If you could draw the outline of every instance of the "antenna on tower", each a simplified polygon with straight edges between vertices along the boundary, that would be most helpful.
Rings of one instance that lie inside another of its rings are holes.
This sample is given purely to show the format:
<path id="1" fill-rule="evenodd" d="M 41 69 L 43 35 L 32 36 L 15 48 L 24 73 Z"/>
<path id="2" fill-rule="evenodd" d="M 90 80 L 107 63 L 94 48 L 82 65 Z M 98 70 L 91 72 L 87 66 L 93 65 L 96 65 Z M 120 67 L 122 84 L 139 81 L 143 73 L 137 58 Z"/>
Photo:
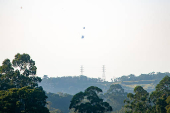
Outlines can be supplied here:
<path id="1" fill-rule="evenodd" d="M 80 68 L 81 74 L 82 76 L 84 71 L 83 70 L 83 65 L 81 65 L 81 70 Z"/>
<path id="2" fill-rule="evenodd" d="M 104 64 L 102 68 L 103 72 L 102 77 L 103 83 L 106 79 L 105 74 L 105 66 Z"/>

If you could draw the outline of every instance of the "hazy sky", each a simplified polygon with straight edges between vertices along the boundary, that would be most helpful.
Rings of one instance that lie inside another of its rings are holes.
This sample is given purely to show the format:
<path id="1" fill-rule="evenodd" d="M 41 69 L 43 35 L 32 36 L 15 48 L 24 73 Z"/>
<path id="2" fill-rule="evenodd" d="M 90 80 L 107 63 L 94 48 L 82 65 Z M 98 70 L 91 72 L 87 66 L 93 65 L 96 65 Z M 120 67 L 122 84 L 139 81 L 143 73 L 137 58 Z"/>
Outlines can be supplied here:
<path id="1" fill-rule="evenodd" d="M 105 65 L 106 69 L 106 77 L 108 81 L 113 77 L 120 77 L 118 76 L 133 74 L 138 75 L 142 73 L 159 72 L 170 72 L 170 0 L 0 0 L 0 62 L 7 58 L 12 60 L 17 53 L 28 53 L 36 63 L 37 69 L 38 67 L 37 74 L 39 76 L 47 75 L 52 77 L 61 76 L 76 76 L 80 75 L 80 66 L 84 65 L 84 75 L 91 77 L 102 77 L 102 65 Z M 82 35 L 84 35 L 85 39 L 81 39 Z"/>

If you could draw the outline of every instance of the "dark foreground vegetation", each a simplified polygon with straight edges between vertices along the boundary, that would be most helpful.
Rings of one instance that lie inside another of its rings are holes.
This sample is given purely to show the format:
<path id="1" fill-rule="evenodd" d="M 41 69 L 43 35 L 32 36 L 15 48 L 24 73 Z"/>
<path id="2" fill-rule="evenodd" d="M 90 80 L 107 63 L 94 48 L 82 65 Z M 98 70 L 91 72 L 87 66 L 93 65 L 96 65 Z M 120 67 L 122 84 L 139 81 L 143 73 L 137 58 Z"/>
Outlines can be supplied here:
<path id="1" fill-rule="evenodd" d="M 159 83 L 156 87 L 156 90 L 150 93 L 150 94 L 140 86 L 136 86 L 134 90 L 134 94 L 130 93 L 128 93 L 127 97 L 130 99 L 123 101 L 126 103 L 125 107 L 128 108 L 127 113 L 170 113 L 170 78 L 169 76 L 165 76 Z"/>
<path id="2" fill-rule="evenodd" d="M 35 66 L 35 62 L 32 60 L 28 54 L 16 54 L 15 57 L 12 62 L 8 59 L 5 59 L 0 67 L 0 112 L 3 113 L 49 113 L 49 110 L 45 107 L 46 103 L 47 96 L 45 94 L 45 90 L 44 92 L 43 88 L 38 86 L 38 82 L 41 82 L 41 78 L 36 76 L 36 71 L 37 67 Z"/>
<path id="3" fill-rule="evenodd" d="M 0 67 L 0 113 L 106 113 L 104 112 L 118 113 L 170 113 L 170 73 L 156 73 L 142 74 L 139 76 L 130 75 L 117 78 L 111 82 L 103 81 L 99 78 L 89 78 L 83 75 L 76 77 L 63 77 L 49 78 L 46 74 L 42 79 L 36 76 L 36 72 L 37 68 L 35 65 L 35 61 L 27 54 L 21 54 L 17 53 L 11 63 L 10 59 L 5 59 Z"/>

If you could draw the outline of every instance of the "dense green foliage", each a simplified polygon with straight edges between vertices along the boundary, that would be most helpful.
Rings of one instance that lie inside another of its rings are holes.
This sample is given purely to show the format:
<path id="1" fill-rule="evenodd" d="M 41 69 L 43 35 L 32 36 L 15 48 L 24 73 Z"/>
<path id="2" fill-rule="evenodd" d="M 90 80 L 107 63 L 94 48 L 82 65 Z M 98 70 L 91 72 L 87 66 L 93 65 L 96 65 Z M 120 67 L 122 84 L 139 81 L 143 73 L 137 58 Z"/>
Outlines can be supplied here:
<path id="1" fill-rule="evenodd" d="M 21 113 L 19 112 L 26 113 L 47 113 L 50 111 L 45 107 L 46 103 L 46 99 L 47 97 L 44 92 L 42 87 L 38 87 L 38 82 L 41 82 L 41 78 L 36 76 L 36 69 L 35 63 L 30 57 L 28 54 L 18 54 L 20 53 L 16 54 L 14 59 L 11 64 L 10 59 L 5 59 L 0 67 L 0 112 L 5 113 Z"/>
<path id="2" fill-rule="evenodd" d="M 69 109 L 73 109 L 73 107 L 75 112 L 84 113 L 84 112 L 87 113 L 103 113 L 108 111 L 112 111 L 112 107 L 108 104 L 110 103 L 104 102 L 103 103 L 103 99 L 100 99 L 97 94 L 103 91 L 101 89 L 97 87 L 91 86 L 92 87 L 88 87 L 84 92 L 80 92 L 74 95 L 71 101 L 71 103 L 69 107 Z"/>
<path id="3" fill-rule="evenodd" d="M 136 86 L 138 87 L 135 87 L 134 92 L 136 94 L 128 93 L 127 97 L 131 100 L 126 100 L 124 101 L 128 104 L 126 105 L 125 106 L 125 107 L 130 109 L 129 113 L 142 113 L 146 112 L 144 113 L 148 112 L 148 111 L 150 104 L 148 104 L 149 102 L 148 98 L 149 94 L 146 90 L 142 89 L 144 88 L 140 86 Z"/>
<path id="4" fill-rule="evenodd" d="M 126 105 L 124 106 L 130 110 L 126 111 L 128 113 L 165 113 L 170 111 L 170 93 L 170 78 L 169 76 L 165 76 L 159 83 L 156 87 L 156 90 L 154 91 L 149 95 L 149 93 L 140 86 L 136 86 L 134 90 L 134 93 L 136 94 L 128 93 L 127 98 L 128 96 L 129 100 L 125 100 Z"/>
<path id="5" fill-rule="evenodd" d="M 26 87 L 18 88 L 11 88 L 5 91 L 3 90 L 0 91 L 0 111 L 4 113 L 16 113 L 23 112 L 27 113 L 31 112 L 36 113 L 48 113 L 48 109 L 44 107 L 46 103 L 46 101 L 47 95 L 46 97 L 45 93 L 41 87 L 34 88 L 27 86 Z"/>

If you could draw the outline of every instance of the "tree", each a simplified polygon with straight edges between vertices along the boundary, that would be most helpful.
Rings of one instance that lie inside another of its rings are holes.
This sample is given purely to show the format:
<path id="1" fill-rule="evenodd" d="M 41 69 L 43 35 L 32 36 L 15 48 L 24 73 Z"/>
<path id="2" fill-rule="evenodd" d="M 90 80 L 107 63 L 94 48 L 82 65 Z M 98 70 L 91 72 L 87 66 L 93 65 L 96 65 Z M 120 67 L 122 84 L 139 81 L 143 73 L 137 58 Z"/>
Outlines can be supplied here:
<path id="1" fill-rule="evenodd" d="M 14 68 L 13 68 L 11 63 L 9 59 L 5 59 L 2 64 L 4 65 L 0 66 L 0 73 L 2 74 L 6 74 L 12 72 L 13 72 Z"/>
<path id="2" fill-rule="evenodd" d="M 71 103 L 69 107 L 69 109 L 75 108 L 74 109 L 75 112 L 84 113 L 103 113 L 108 111 L 112 111 L 112 107 L 106 102 L 103 102 L 103 99 L 100 99 L 97 94 L 98 93 L 102 92 L 102 90 L 100 88 L 93 86 L 89 87 L 84 91 L 86 92 L 80 92 L 74 95 L 71 101 Z"/>
<path id="3" fill-rule="evenodd" d="M 45 93 L 41 87 L 35 88 L 34 88 L 27 86 L 28 87 L 16 88 L 11 88 L 6 91 L 0 91 L 0 100 L 1 104 L 0 111 L 4 113 L 18 113 L 22 112 L 27 113 L 48 113 L 48 109 L 45 107 L 47 95 L 46 97 Z"/>
<path id="4" fill-rule="evenodd" d="M 156 112 L 159 113 L 166 113 L 166 108 L 165 108 L 167 105 L 166 100 L 166 96 L 164 94 L 162 97 L 157 99 L 156 102 L 156 106 L 153 107 L 156 107 Z"/>
<path id="5" fill-rule="evenodd" d="M 169 98 L 168 98 L 170 94 L 170 78 L 169 76 L 165 76 L 159 83 L 158 85 L 157 83 L 156 89 L 155 91 L 151 93 L 150 98 L 150 99 L 154 105 L 153 107 L 155 108 L 156 112 L 161 113 L 167 112 L 165 111 L 168 110 L 168 107 L 167 107 L 169 103 Z"/>
<path id="6" fill-rule="evenodd" d="M 165 95 L 167 98 L 170 94 L 170 77 L 169 76 L 165 76 L 159 83 L 160 84 L 157 84 L 156 88 L 156 92 L 158 92 L 160 93 L 156 96 L 162 97 L 160 96 Z"/>
<path id="7" fill-rule="evenodd" d="M 19 54 L 15 55 L 15 58 L 12 63 L 11 63 L 9 59 L 5 59 L 0 67 L 0 104 L 1 104 L 0 108 L 0 112 L 7 113 L 21 113 L 19 112 L 26 113 L 31 113 L 29 112 L 38 113 L 49 113 L 49 110 L 45 107 L 46 103 L 46 99 L 47 97 L 42 87 L 38 87 L 38 82 L 41 82 L 41 78 L 36 76 L 36 70 L 35 61 L 33 61 L 29 55 L 24 53 L 25 54 Z"/>
<path id="8" fill-rule="evenodd" d="M 18 68 L 21 74 L 22 75 L 18 78 L 21 78 L 19 82 L 21 83 L 19 87 L 21 87 L 28 86 L 28 85 L 32 87 L 38 86 L 38 82 L 41 82 L 41 78 L 39 77 L 34 76 L 36 75 L 37 66 L 36 68 L 35 63 L 35 61 L 31 59 L 30 55 L 28 54 L 19 54 L 19 53 L 15 55 L 15 59 L 12 62 L 12 63 L 14 67 L 14 68 Z"/>
<path id="9" fill-rule="evenodd" d="M 128 92 L 127 97 L 130 99 L 128 100 L 123 101 L 126 103 L 125 108 L 127 108 L 130 110 L 125 112 L 128 113 L 144 113 L 149 112 L 150 108 L 149 99 L 149 93 L 140 86 L 136 86 L 134 90 L 134 93 L 136 94 L 129 93 Z"/>
<path id="10" fill-rule="evenodd" d="M 166 100 L 167 106 L 166 107 L 167 113 L 170 113 L 170 96 L 168 96 Z"/>
<path id="11" fill-rule="evenodd" d="M 117 93 L 120 94 L 124 93 L 124 89 L 120 86 L 122 85 L 116 84 L 112 84 L 107 92 L 107 93 L 114 94 L 116 95 Z"/>
<path id="12" fill-rule="evenodd" d="M 106 99 L 106 103 L 107 101 L 112 107 L 114 111 L 120 110 L 124 105 L 124 102 L 123 102 L 127 97 L 127 93 L 125 93 L 123 87 L 122 89 L 121 85 L 117 84 L 112 84 L 106 93 L 102 96 L 101 96 L 105 101 Z"/>
<path id="13" fill-rule="evenodd" d="M 5 59 L 2 64 L 2 66 L 0 66 L 0 79 L 1 77 L 0 82 L 0 90 L 5 90 L 12 87 L 12 84 L 10 83 L 13 75 L 14 75 L 14 68 L 13 68 L 11 63 L 9 59 Z"/>
<path id="14" fill-rule="evenodd" d="M 25 54 L 19 54 L 19 53 L 15 55 L 15 59 L 11 63 L 9 59 L 5 59 L 0 67 L 0 73 L 1 81 L 0 85 L 1 87 L 0 89 L 5 89 L 3 90 L 10 88 L 20 88 L 25 86 L 29 86 L 34 87 L 38 86 L 38 82 L 41 82 L 41 78 L 36 76 L 36 69 L 37 69 L 35 65 L 35 61 L 33 61 L 29 55 L 24 53 Z M 15 72 L 14 70 L 15 68 Z"/>
<path id="15" fill-rule="evenodd" d="M 125 112 L 130 113 L 137 113 L 135 112 L 141 113 L 145 113 L 143 112 L 150 113 L 170 113 L 170 78 L 169 76 L 165 76 L 159 83 L 156 87 L 156 90 L 154 91 L 149 95 L 146 90 L 145 90 L 140 86 L 135 87 L 134 92 L 136 94 L 128 93 L 127 98 L 128 96 L 129 100 L 125 100 L 126 105 L 124 106 L 129 109 L 131 110 Z"/>

